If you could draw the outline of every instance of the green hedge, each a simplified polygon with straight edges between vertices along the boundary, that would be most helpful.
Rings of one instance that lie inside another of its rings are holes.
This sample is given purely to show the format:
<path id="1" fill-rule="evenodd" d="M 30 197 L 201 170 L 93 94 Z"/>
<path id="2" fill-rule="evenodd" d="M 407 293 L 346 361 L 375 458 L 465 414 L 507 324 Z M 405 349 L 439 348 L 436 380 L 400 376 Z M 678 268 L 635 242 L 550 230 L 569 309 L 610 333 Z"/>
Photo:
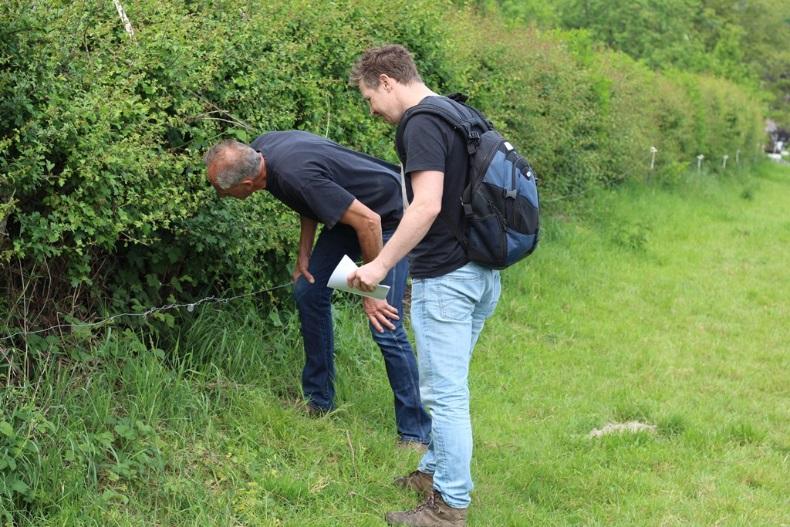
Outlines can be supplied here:
<path id="1" fill-rule="evenodd" d="M 657 74 L 623 55 L 597 49 L 584 32 L 554 33 L 516 27 L 446 2 L 390 0 L 314 2 L 307 0 L 262 2 L 141 0 L 123 3 L 136 34 L 128 37 L 111 2 L 9 0 L 0 5 L 0 255 L 8 300 L 21 288 L 21 275 L 44 262 L 63 271 L 52 279 L 61 294 L 80 284 L 95 283 L 90 293 L 99 304 L 111 300 L 110 311 L 225 288 L 253 289 L 286 281 L 297 229 L 296 215 L 262 194 L 242 203 L 217 199 L 205 180 L 201 156 L 210 145 L 228 135 L 246 141 L 267 130 L 299 128 L 394 161 L 391 127 L 370 117 L 365 104 L 346 80 L 351 64 L 367 46 L 400 41 L 414 52 L 428 85 L 440 91 L 463 91 L 529 156 L 541 177 L 542 194 L 549 199 L 575 195 L 591 186 L 649 177 L 650 146 L 659 148 L 655 177 L 677 178 L 700 152 L 713 161 L 740 149 L 742 161 L 755 152 L 764 104 L 753 95 L 726 81 L 680 73 Z"/>

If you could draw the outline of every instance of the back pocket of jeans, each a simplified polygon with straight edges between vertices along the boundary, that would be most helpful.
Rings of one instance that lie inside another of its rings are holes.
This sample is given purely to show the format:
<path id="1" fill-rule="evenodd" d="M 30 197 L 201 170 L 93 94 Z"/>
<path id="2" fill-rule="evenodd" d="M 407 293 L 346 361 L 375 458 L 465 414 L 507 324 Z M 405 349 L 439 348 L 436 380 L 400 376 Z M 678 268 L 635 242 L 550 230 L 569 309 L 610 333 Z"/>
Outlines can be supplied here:
<path id="1" fill-rule="evenodd" d="M 448 280 L 442 282 L 437 289 L 437 299 L 442 320 L 455 321 L 471 320 L 471 316 L 474 309 L 474 300 L 471 289 L 478 285 L 476 281 L 468 280 L 458 280 L 454 281 Z"/>

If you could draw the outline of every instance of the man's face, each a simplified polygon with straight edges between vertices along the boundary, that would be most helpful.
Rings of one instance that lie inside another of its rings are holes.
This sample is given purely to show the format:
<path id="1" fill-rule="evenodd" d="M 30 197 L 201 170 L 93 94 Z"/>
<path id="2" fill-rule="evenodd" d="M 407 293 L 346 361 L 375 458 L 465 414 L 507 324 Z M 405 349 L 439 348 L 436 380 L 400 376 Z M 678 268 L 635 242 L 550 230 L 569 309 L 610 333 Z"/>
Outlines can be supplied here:
<path id="1" fill-rule="evenodd" d="M 222 189 L 215 184 L 215 188 L 219 196 L 224 197 L 232 197 L 243 200 L 250 196 L 254 191 L 253 185 L 251 180 L 247 179 L 242 181 L 239 183 L 226 189 Z"/>
<path id="2" fill-rule="evenodd" d="M 359 83 L 360 93 L 369 105 L 371 114 L 382 118 L 386 121 L 392 124 L 397 124 L 400 120 L 402 116 L 402 112 L 399 107 L 397 99 L 391 86 L 382 82 L 375 88 L 369 87 L 362 79 Z"/>

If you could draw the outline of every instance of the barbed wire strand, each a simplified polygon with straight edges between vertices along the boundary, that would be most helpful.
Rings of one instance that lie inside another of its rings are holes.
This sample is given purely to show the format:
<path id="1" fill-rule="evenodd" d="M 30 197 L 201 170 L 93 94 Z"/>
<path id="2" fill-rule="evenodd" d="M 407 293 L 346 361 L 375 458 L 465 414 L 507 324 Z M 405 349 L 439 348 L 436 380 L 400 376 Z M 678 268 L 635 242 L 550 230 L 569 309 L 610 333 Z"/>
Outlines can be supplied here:
<path id="1" fill-rule="evenodd" d="M 156 307 L 152 307 L 143 312 L 137 313 L 120 313 L 95 322 L 89 322 L 77 324 L 59 324 L 43 329 L 32 331 L 21 331 L 4 337 L 0 337 L 0 341 L 8 340 L 20 335 L 27 335 L 47 332 L 57 329 L 91 327 L 100 326 L 122 317 L 145 317 L 158 312 L 179 308 L 186 307 L 189 312 L 193 311 L 195 307 L 205 303 L 227 303 L 234 300 L 274 291 L 291 285 L 291 281 L 272 287 L 230 297 L 226 297 L 218 298 L 214 296 L 205 297 L 194 302 L 184 303 L 174 303 Z"/>

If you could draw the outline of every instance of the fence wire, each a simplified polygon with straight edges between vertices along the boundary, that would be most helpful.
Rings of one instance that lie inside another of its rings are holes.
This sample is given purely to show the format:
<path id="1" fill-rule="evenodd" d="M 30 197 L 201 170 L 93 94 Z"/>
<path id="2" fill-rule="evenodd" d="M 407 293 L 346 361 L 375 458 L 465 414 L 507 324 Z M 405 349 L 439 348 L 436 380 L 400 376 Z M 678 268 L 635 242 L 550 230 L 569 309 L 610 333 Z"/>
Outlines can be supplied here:
<path id="1" fill-rule="evenodd" d="M 152 307 L 143 312 L 131 313 L 122 313 L 111 316 L 98 321 L 73 324 L 58 324 L 42 329 L 31 331 L 20 331 L 4 337 L 0 337 L 0 341 L 9 340 L 17 336 L 43 333 L 58 329 L 75 328 L 95 327 L 103 325 L 123 317 L 146 317 L 155 313 L 174 309 L 185 308 L 191 313 L 196 307 L 202 304 L 215 303 L 227 303 L 238 299 L 257 295 L 277 290 L 291 285 L 291 281 L 272 287 L 230 297 L 223 297 L 209 296 L 193 302 L 185 303 L 174 303 L 156 307 Z"/>

